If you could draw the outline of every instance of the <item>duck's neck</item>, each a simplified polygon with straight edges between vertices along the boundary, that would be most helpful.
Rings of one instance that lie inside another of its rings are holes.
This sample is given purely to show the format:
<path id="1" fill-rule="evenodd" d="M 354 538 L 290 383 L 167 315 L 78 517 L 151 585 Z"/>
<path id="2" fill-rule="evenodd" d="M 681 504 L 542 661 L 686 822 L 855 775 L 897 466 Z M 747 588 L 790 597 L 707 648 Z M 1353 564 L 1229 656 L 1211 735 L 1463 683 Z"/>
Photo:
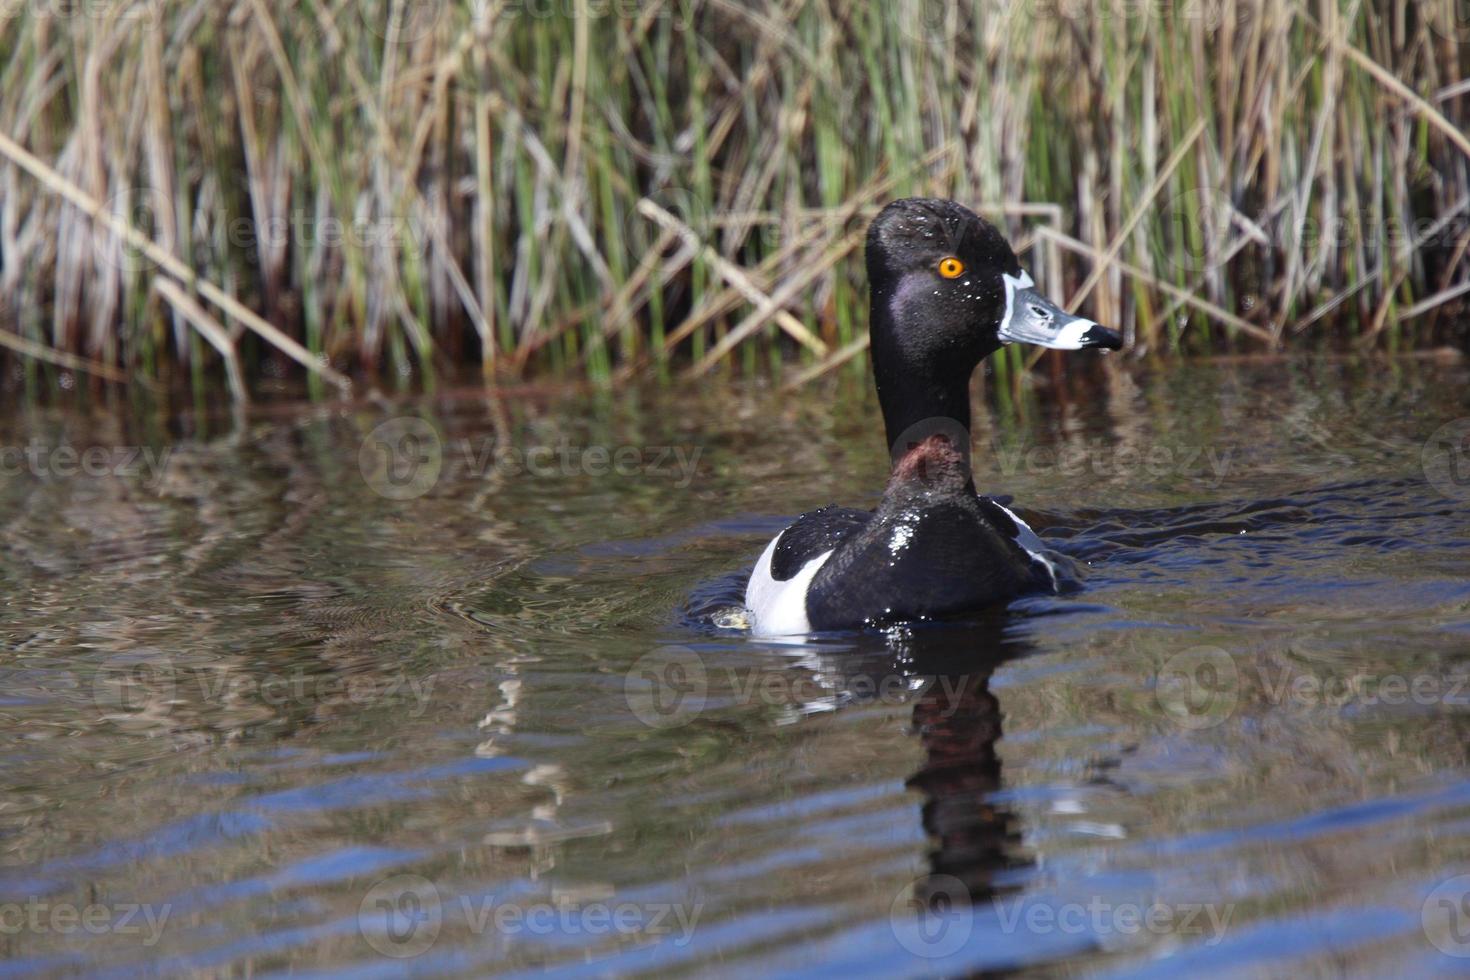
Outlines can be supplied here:
<path id="1" fill-rule="evenodd" d="M 871 354 L 877 391 L 884 420 L 887 444 L 891 458 L 896 461 L 913 445 L 936 433 L 945 433 L 963 451 L 966 474 L 970 467 L 970 414 L 969 380 L 979 360 L 967 356 L 920 358 L 901 348 L 888 324 L 874 321 Z"/>
<path id="2" fill-rule="evenodd" d="M 902 449 L 898 441 L 918 442 L 928 435 L 932 426 L 956 424 L 968 432 L 971 420 L 968 387 L 968 376 L 952 370 L 947 377 L 924 376 L 914 377 L 897 368 L 875 371 L 875 379 L 884 420 L 887 442 L 890 449 Z"/>

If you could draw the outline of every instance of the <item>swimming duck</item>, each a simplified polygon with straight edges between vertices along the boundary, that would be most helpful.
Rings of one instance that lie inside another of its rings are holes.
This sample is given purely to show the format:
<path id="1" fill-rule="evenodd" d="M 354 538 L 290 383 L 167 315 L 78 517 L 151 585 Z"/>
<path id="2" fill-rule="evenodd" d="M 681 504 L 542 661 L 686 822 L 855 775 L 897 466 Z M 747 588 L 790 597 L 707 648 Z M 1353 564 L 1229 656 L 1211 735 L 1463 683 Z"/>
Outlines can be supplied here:
<path id="1" fill-rule="evenodd" d="M 780 636 L 943 618 L 967 612 L 1031 591 L 1058 589 L 1057 569 L 1031 528 L 1001 504 L 975 492 L 970 463 L 969 379 L 980 361 L 1007 343 L 1022 342 L 1058 349 L 1121 348 L 1121 335 L 1092 321 L 1068 314 L 1040 294 L 1000 231 L 963 206 L 947 199 L 902 199 L 889 204 L 871 221 L 865 246 L 869 282 L 871 361 L 893 465 L 883 498 L 873 512 L 830 506 L 804 514 L 769 543 L 752 572 L 744 599 L 752 630 L 758 636 Z"/>

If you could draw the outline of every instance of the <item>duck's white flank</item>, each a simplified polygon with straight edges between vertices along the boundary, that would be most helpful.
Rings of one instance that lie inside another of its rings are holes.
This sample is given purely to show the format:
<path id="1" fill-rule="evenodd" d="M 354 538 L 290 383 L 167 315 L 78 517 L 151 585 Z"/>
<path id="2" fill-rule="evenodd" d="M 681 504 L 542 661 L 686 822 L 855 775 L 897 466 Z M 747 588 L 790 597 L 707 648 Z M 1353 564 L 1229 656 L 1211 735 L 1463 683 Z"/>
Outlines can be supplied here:
<path id="1" fill-rule="evenodd" d="M 771 568 L 774 552 L 781 538 L 779 533 L 768 545 L 754 568 L 746 591 L 745 604 L 748 611 L 751 631 L 756 636 L 769 637 L 805 634 L 811 631 L 805 601 L 812 579 L 831 554 L 830 550 L 810 560 L 789 580 L 777 581 L 772 577 Z"/>

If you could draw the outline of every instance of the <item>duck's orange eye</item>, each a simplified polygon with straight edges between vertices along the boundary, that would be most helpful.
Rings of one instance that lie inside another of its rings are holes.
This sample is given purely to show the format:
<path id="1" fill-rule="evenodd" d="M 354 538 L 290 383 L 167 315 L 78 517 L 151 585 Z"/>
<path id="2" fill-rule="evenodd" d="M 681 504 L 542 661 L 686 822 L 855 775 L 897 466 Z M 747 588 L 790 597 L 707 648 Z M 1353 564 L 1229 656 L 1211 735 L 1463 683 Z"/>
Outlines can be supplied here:
<path id="1" fill-rule="evenodd" d="M 951 256 L 941 260 L 938 266 L 939 275 L 947 279 L 955 279 L 962 275 L 965 271 L 965 265 L 957 258 Z"/>

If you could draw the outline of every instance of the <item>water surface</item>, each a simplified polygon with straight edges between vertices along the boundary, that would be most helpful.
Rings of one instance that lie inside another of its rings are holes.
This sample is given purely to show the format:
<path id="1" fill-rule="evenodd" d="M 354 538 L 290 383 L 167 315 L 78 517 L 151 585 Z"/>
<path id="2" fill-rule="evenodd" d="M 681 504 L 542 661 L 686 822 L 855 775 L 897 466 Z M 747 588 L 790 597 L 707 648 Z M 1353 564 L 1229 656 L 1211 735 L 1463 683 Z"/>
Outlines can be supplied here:
<path id="1" fill-rule="evenodd" d="M 616 394 L 456 394 L 386 406 L 271 406 L 244 419 L 30 409 L 4 423 L 0 510 L 0 976 L 274 975 L 707 974 L 961 975 L 970 973 L 1311 975 L 1466 972 L 1470 960 L 1470 648 L 1470 445 L 1453 422 L 1470 417 L 1466 369 L 1451 362 L 1315 360 L 1146 368 L 1109 361 L 1045 389 L 977 395 L 977 484 L 1014 498 L 1045 537 L 1088 568 L 1082 592 L 1029 599 L 953 626 L 768 644 L 722 626 L 748 564 L 791 515 L 826 502 L 871 506 L 887 466 L 874 401 L 860 378 L 791 396 L 760 388 Z"/>

